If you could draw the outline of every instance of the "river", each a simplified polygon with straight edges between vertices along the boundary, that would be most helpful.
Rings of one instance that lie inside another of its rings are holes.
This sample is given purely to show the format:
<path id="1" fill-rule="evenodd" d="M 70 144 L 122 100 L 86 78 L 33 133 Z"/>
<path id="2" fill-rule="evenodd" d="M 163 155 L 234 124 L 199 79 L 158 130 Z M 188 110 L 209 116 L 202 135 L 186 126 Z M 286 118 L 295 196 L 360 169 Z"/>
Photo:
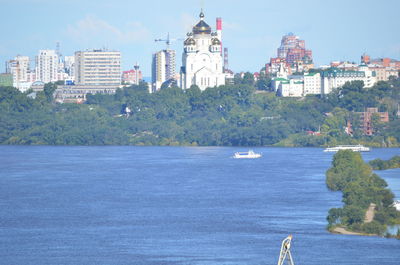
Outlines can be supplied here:
<path id="1" fill-rule="evenodd" d="M 0 146 L 0 264 L 164 264 L 194 265 L 217 264 L 231 265 L 254 264 L 277 264 L 281 242 L 289 233 L 293 235 L 292 254 L 296 264 L 355 264 L 370 265 L 400 264 L 400 240 L 375 237 L 351 236 L 331 234 L 326 231 L 326 216 L 330 207 L 341 207 L 341 193 L 328 191 L 325 184 L 325 172 L 330 167 L 332 156 L 318 148 L 254 148 L 264 156 L 254 160 L 236 160 L 231 158 L 234 152 L 248 150 L 244 148 L 198 147 L 60 147 L 38 146 Z M 400 170 L 390 170 L 377 173 L 387 180 L 396 197 L 400 199 Z M 375 158 L 387 159 L 400 153 L 400 149 L 374 149 L 362 155 L 368 161 Z"/>

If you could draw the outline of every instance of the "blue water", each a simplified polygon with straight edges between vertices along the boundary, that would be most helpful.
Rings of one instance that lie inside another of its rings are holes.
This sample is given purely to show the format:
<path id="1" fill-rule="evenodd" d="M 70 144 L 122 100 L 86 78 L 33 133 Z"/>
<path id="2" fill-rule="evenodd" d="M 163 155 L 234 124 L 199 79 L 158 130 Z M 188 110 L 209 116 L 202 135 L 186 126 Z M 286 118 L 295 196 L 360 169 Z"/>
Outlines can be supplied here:
<path id="1" fill-rule="evenodd" d="M 256 160 L 237 160 L 229 158 L 234 152 L 247 150 L 242 148 L 127 147 L 48 147 L 0 146 L 0 264 L 192 264 L 196 265 L 211 264 L 276 264 L 282 239 L 293 233 L 292 253 L 296 264 L 400 264 L 400 240 L 375 237 L 349 236 L 329 234 L 325 229 L 327 212 L 330 208 L 341 206 L 341 193 L 327 191 L 325 184 L 325 172 L 330 166 L 332 154 L 323 153 L 322 149 L 260 148 L 254 150 L 263 153 L 263 158 Z M 400 197 L 400 170 L 390 170 L 378 173 L 386 179 L 398 198 Z M 375 149 L 371 152 L 363 155 L 366 160 L 377 158 L 388 158 L 400 153 L 400 149 Z"/>

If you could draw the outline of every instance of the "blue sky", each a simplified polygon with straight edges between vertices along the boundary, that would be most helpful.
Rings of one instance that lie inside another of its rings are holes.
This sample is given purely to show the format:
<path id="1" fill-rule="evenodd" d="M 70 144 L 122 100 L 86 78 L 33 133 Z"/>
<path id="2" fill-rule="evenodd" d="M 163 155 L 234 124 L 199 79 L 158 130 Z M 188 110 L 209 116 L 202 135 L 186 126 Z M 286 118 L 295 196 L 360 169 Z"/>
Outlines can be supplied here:
<path id="1" fill-rule="evenodd" d="M 169 31 L 173 38 L 184 38 L 191 26 L 197 22 L 200 9 L 204 5 L 206 21 L 215 29 L 215 17 L 222 17 L 224 25 L 223 42 L 229 49 L 230 68 L 235 71 L 258 71 L 272 56 L 276 56 L 276 50 L 283 35 L 291 31 L 306 41 L 306 47 L 313 50 L 315 65 L 327 64 L 334 60 L 359 61 L 362 53 L 366 52 L 373 57 L 388 57 L 400 59 L 400 21 L 399 16 L 400 0 L 338 0 L 334 1 L 298 0 L 275 1 L 263 0 L 249 0 L 245 1 L 231 0 L 205 0 L 185 1 L 171 0 L 167 1 L 87 0 L 0 0 L 2 20 L 0 42 L 0 61 L 4 62 L 19 54 L 34 57 L 39 49 L 54 49 L 58 40 L 61 44 L 62 55 L 71 55 L 78 50 L 106 47 L 112 50 L 122 51 L 124 70 L 131 69 L 135 62 L 139 63 L 145 76 L 151 76 L 151 53 L 166 47 L 163 43 L 155 43 L 154 38 L 164 38 Z M 173 43 L 172 47 L 178 51 L 178 68 L 181 64 L 182 41 Z"/>

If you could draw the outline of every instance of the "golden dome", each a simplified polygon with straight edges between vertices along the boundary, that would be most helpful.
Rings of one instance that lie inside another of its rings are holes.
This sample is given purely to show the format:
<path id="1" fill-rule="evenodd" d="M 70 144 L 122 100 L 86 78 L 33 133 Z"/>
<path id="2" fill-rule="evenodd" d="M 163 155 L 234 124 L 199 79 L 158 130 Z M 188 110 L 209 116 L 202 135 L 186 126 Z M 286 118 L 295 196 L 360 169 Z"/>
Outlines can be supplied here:
<path id="1" fill-rule="evenodd" d="M 195 45 L 196 43 L 194 39 L 190 37 L 188 38 L 184 41 L 184 45 Z"/>
<path id="2" fill-rule="evenodd" d="M 211 27 L 205 22 L 204 21 L 204 17 L 205 17 L 203 12 L 201 12 L 200 15 L 200 22 L 196 25 L 193 28 L 193 34 L 211 34 Z"/>
<path id="3" fill-rule="evenodd" d="M 221 45 L 221 41 L 217 38 L 213 38 L 212 41 L 211 39 L 212 45 Z"/>

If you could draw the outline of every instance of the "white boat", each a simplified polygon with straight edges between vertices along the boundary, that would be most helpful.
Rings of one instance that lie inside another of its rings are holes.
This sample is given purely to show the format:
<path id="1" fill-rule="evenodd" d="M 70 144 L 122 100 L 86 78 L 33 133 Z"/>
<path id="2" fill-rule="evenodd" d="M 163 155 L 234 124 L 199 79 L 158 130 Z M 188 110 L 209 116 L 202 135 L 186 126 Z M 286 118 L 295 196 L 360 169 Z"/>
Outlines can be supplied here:
<path id="1" fill-rule="evenodd" d="M 262 155 L 258 153 L 256 153 L 252 150 L 247 151 L 249 152 L 236 152 L 233 157 L 233 158 L 238 159 L 251 159 L 260 158 Z"/>
<path id="2" fill-rule="evenodd" d="M 324 152 L 337 152 L 341 150 L 350 150 L 356 152 L 369 152 L 370 150 L 370 148 L 362 145 L 338 145 L 340 146 L 333 147 L 329 147 L 324 150 Z"/>

